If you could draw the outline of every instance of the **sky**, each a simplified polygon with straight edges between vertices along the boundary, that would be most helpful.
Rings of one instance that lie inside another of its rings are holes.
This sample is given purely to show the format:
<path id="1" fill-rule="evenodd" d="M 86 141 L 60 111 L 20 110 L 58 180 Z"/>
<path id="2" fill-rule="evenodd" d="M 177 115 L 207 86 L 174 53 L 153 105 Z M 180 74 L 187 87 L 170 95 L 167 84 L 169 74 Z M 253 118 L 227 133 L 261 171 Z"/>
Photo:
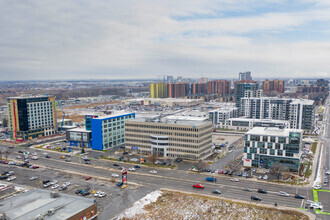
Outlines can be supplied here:
<path id="1" fill-rule="evenodd" d="M 29 80 L 104 79 L 162 79 L 162 75 L 182 76 L 186 78 L 194 78 L 205 77 L 223 79 L 238 78 L 238 72 L 251 71 L 254 78 L 295 78 L 330 77 L 330 0 L 324 0 L 163 0 L 128 0 L 124 1 L 112 0 L 67 0 L 63 1 L 53 0 L 42 1 L 38 0 L 0 0 L 0 80 Z"/>

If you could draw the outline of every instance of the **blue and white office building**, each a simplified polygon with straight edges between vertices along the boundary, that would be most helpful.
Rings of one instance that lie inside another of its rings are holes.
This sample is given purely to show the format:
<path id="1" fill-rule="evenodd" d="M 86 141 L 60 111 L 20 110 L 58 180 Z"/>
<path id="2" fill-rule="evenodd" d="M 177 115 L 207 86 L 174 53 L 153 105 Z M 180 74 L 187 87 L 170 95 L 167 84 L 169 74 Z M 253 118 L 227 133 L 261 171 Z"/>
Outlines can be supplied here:
<path id="1" fill-rule="evenodd" d="M 135 113 L 131 113 L 125 114 L 119 113 L 121 114 L 113 114 L 99 117 L 91 119 L 92 143 L 92 149 L 97 150 L 106 150 L 116 146 L 121 145 L 125 143 L 125 120 L 131 119 L 135 118 Z"/>

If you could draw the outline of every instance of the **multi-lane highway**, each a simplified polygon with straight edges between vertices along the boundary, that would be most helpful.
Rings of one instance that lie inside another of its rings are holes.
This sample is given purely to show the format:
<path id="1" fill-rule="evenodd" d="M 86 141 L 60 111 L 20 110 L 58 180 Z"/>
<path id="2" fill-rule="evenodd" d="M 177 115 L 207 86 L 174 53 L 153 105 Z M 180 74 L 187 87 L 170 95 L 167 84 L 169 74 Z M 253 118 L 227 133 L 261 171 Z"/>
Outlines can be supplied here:
<path id="1" fill-rule="evenodd" d="M 206 182 L 205 179 L 209 174 L 201 174 L 178 170 L 173 170 L 161 168 L 152 168 L 145 166 L 142 166 L 134 172 L 129 172 L 128 177 L 128 183 L 133 182 L 145 186 L 155 188 L 168 188 L 185 191 L 192 191 L 204 194 L 211 194 L 212 189 L 219 189 L 222 193 L 223 197 L 246 200 L 250 201 L 251 195 L 259 195 L 262 199 L 262 203 L 272 204 L 276 203 L 280 205 L 292 207 L 300 207 L 303 202 L 299 199 L 294 198 L 297 188 L 293 186 L 282 185 L 267 183 L 268 182 L 246 180 L 242 178 L 239 182 L 233 182 L 230 180 L 232 177 L 217 175 L 217 183 Z M 83 164 L 81 159 L 78 157 L 71 157 L 71 162 L 66 162 L 62 159 L 58 158 L 62 155 L 56 152 L 48 151 L 47 152 L 52 158 L 45 158 L 41 151 L 38 152 L 34 149 L 29 149 L 30 152 L 37 152 L 40 158 L 36 161 L 30 161 L 32 163 L 47 167 L 49 169 L 53 169 L 66 172 L 72 172 L 87 176 L 92 175 L 96 177 L 109 178 L 110 180 L 112 173 L 120 174 L 120 171 L 117 167 L 113 166 L 113 162 L 102 160 L 92 160 L 92 165 Z M 312 191 L 305 188 L 299 188 L 298 193 L 309 199 L 312 199 Z M 205 190 L 193 189 L 192 184 L 201 183 L 205 185 Z M 11 150 L 12 151 L 11 158 L 15 158 L 18 154 L 19 147 Z M 290 197 L 283 197 L 278 195 L 279 190 L 289 193 Z M 121 166 L 128 168 L 133 166 L 133 164 L 123 163 L 117 163 Z M 257 193 L 258 188 L 267 190 L 268 194 L 261 194 Z M 159 172 L 156 174 L 152 174 L 148 171 L 155 169 Z M 243 191 L 244 186 L 250 188 L 252 192 Z"/>

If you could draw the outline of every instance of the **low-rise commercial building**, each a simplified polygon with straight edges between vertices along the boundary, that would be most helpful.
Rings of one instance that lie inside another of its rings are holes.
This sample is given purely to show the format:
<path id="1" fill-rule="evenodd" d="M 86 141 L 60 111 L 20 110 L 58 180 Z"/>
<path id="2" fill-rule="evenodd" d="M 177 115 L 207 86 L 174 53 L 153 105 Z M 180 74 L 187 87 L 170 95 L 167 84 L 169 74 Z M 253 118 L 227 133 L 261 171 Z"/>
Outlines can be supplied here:
<path id="1" fill-rule="evenodd" d="M 160 157 L 177 158 L 183 158 L 195 160 L 203 158 L 211 153 L 212 145 L 212 123 L 208 121 L 191 121 L 171 120 L 149 119 L 142 118 L 138 119 L 125 121 L 125 130 L 126 142 L 125 144 L 127 149 L 134 149 L 143 154 L 155 154 Z"/>
<path id="2" fill-rule="evenodd" d="M 302 140 L 303 130 L 299 129 L 290 129 L 270 128 L 256 127 L 248 131 L 245 135 L 245 143 L 243 159 L 243 166 L 250 167 L 254 167 L 269 168 L 275 163 L 279 163 L 289 170 L 287 171 L 298 172 L 301 160 Z"/>
<path id="3" fill-rule="evenodd" d="M 223 129 L 243 130 L 249 130 L 253 128 L 254 127 L 271 127 L 286 128 L 290 128 L 290 122 L 286 120 L 279 120 L 263 119 L 259 119 L 241 118 L 230 118 L 229 120 L 228 118 L 224 124 L 220 124 L 215 127 Z"/>
<path id="4" fill-rule="evenodd" d="M 1 201 L 1 206 L 0 210 L 1 214 L 5 216 L 7 220 L 8 219 L 22 220 L 31 219 L 38 219 L 61 220 L 65 219 L 69 220 L 73 220 L 90 219 L 97 217 L 97 206 L 94 199 L 80 197 L 78 196 L 61 193 L 54 193 L 46 190 L 34 189 L 24 193 L 19 194 L 10 198 Z"/>
<path id="5" fill-rule="evenodd" d="M 92 138 L 91 131 L 81 128 L 73 128 L 75 129 L 70 129 L 66 131 L 66 139 L 70 144 L 70 146 L 89 147 L 92 147 L 91 140 Z"/>
<path id="6" fill-rule="evenodd" d="M 213 126 L 216 127 L 225 125 L 227 120 L 231 118 L 235 118 L 238 117 L 238 108 L 234 107 L 230 108 L 220 108 L 209 112 L 209 118 L 212 122 Z"/>
<path id="7" fill-rule="evenodd" d="M 92 143 L 92 149 L 99 150 L 105 150 L 125 143 L 125 122 L 127 119 L 131 119 L 135 118 L 135 113 L 120 113 L 116 114 L 113 114 L 105 116 L 91 118 Z"/>

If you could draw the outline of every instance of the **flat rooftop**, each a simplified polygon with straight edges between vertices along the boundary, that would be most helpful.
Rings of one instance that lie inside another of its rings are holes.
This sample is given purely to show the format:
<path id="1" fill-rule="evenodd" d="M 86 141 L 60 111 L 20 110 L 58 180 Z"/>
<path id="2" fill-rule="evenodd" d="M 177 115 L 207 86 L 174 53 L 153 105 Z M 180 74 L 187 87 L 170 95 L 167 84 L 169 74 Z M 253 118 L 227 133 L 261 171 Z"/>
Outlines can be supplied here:
<path id="1" fill-rule="evenodd" d="M 34 189 L 27 192 L 19 194 L 8 199 L 0 201 L 0 211 L 4 213 L 9 219 L 22 220 L 31 219 L 35 219 L 38 215 L 47 213 L 51 208 L 56 210 L 54 214 L 49 216 L 45 214 L 44 219 L 47 220 L 60 220 L 67 219 L 76 214 L 86 209 L 94 204 L 94 199 L 90 199 L 76 196 L 72 195 L 59 193 L 59 197 L 55 198 L 51 198 L 50 191 L 38 189 Z"/>
<path id="2" fill-rule="evenodd" d="M 314 104 L 314 100 L 304 99 L 293 99 L 291 103 L 292 104 L 300 104 L 309 105 L 313 105 Z"/>
<path id="3" fill-rule="evenodd" d="M 39 96 L 24 96 L 12 97 L 8 97 L 8 99 L 24 99 L 39 98 L 43 98 L 56 97 L 52 95 L 41 95 Z"/>
<path id="4" fill-rule="evenodd" d="M 303 133 L 303 130 L 299 129 L 282 129 L 274 127 L 254 127 L 254 128 L 245 133 L 246 134 L 253 135 L 257 135 L 274 136 L 285 136 L 285 137 L 289 136 L 289 133 L 292 132 L 299 133 Z"/>
<path id="5" fill-rule="evenodd" d="M 193 126 L 201 126 L 207 124 L 211 124 L 211 122 L 210 121 L 196 120 L 188 120 L 190 119 L 184 120 L 174 120 L 165 118 L 161 118 L 159 121 L 159 118 L 138 118 L 134 119 L 131 119 L 127 121 L 138 122 L 155 123 L 172 124 L 184 125 Z"/>
<path id="6" fill-rule="evenodd" d="M 264 119 L 259 119 L 243 118 L 231 118 L 227 120 L 236 121 L 246 121 L 251 122 L 249 121 L 258 122 L 273 123 L 281 123 L 285 124 L 286 123 L 290 123 L 289 121 L 285 120 L 280 120 Z"/>
<path id="7" fill-rule="evenodd" d="M 89 133 L 92 131 L 88 130 L 84 129 L 86 128 L 71 128 L 73 129 L 69 129 L 66 131 L 73 132 L 84 132 Z"/>
<path id="8" fill-rule="evenodd" d="M 93 120 L 103 120 L 109 118 L 109 119 L 112 118 L 122 116 L 134 114 L 135 113 L 129 112 L 115 112 L 115 113 L 107 115 L 100 116 L 97 118 L 93 118 Z"/>

